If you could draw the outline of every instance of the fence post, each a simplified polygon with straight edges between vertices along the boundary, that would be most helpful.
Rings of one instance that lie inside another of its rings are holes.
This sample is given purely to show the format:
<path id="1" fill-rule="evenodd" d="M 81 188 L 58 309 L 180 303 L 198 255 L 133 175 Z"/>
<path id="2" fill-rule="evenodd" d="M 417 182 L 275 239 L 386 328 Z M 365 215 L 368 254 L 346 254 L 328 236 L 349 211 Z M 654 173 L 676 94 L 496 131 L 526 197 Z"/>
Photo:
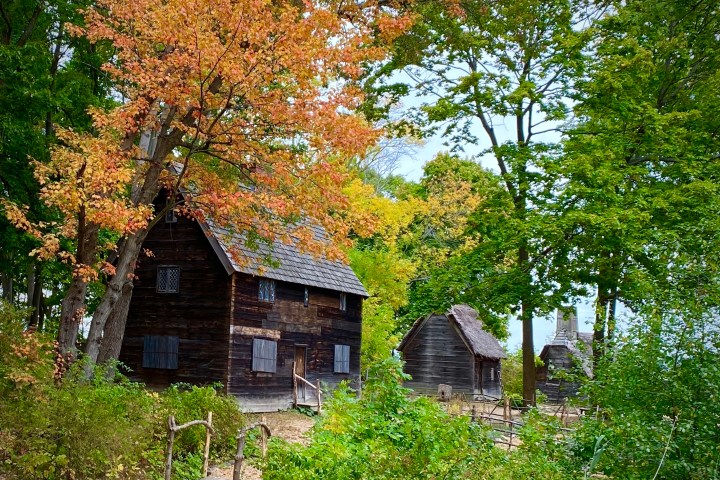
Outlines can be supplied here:
<path id="1" fill-rule="evenodd" d="M 268 441 L 266 428 L 262 427 L 260 428 L 261 434 L 261 446 L 262 458 L 265 459 L 267 455 L 267 439 Z M 267 425 L 265 416 L 262 416 L 261 421 L 263 425 Z"/>
<path id="2" fill-rule="evenodd" d="M 318 415 L 320 415 L 321 411 L 321 396 L 320 379 L 317 379 L 316 383 L 317 387 L 317 399 Z"/>
<path id="3" fill-rule="evenodd" d="M 168 440 L 166 456 L 165 475 L 165 480 L 171 480 L 172 462 L 172 454 L 174 441 L 175 431 L 175 421 L 173 416 L 170 416 L 168 420 Z"/>
<path id="4" fill-rule="evenodd" d="M 474 423 L 478 420 L 477 419 L 476 407 L 473 403 L 472 407 L 471 416 L 471 422 Z"/>
<path id="5" fill-rule="evenodd" d="M 207 476 L 209 464 L 209 454 L 211 435 L 212 419 L 213 415 L 211 411 L 208 412 L 207 423 L 210 428 L 206 428 L 206 436 L 204 450 L 204 458 L 203 469 L 202 474 L 203 472 L 203 478 Z"/>
<path id="6" fill-rule="evenodd" d="M 509 452 L 512 446 L 513 436 L 513 423 L 515 423 L 511 420 L 510 420 L 509 424 L 510 430 L 509 428 L 510 434 L 509 439 L 508 450 Z"/>

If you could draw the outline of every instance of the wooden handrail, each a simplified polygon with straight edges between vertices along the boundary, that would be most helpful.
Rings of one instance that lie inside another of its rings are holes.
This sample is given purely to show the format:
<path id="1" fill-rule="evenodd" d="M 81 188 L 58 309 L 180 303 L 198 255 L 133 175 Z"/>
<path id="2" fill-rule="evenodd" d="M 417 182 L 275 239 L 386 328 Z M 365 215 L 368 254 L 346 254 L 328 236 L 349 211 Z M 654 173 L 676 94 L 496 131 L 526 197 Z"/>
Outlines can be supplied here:
<path id="1" fill-rule="evenodd" d="M 294 407 L 298 407 L 298 380 L 302 381 L 303 383 L 316 390 L 317 400 L 317 404 L 318 414 L 321 414 L 322 402 L 321 397 L 322 393 L 319 379 L 317 379 L 316 384 L 313 384 L 309 381 L 296 373 L 296 362 L 293 362 L 292 369 L 293 367 L 293 399 Z"/>
<path id="2" fill-rule="evenodd" d="M 304 378 L 296 374 L 294 374 L 296 378 L 300 380 L 312 388 L 317 390 L 318 387 L 310 382 Z"/>

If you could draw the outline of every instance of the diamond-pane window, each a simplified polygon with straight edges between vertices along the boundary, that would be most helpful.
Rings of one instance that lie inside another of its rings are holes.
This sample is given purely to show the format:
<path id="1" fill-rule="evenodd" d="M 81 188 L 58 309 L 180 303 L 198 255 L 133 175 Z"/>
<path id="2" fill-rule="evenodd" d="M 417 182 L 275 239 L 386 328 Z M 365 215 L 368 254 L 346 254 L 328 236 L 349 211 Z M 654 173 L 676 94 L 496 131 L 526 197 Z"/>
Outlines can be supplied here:
<path id="1" fill-rule="evenodd" d="M 174 210 L 170 208 L 165 214 L 165 223 L 176 223 L 177 221 L 177 217 Z"/>
<path id="2" fill-rule="evenodd" d="M 269 302 L 275 302 L 275 281 L 268 279 L 260 279 L 259 284 L 258 297 L 260 301 Z"/>
<path id="3" fill-rule="evenodd" d="M 340 305 L 339 307 L 341 311 L 346 311 L 347 309 L 347 298 L 346 293 L 342 292 L 344 293 L 340 293 Z"/>
<path id="4" fill-rule="evenodd" d="M 179 292 L 179 284 L 180 268 L 176 266 L 159 266 L 157 272 L 157 283 L 156 288 L 158 293 L 175 293 Z"/>

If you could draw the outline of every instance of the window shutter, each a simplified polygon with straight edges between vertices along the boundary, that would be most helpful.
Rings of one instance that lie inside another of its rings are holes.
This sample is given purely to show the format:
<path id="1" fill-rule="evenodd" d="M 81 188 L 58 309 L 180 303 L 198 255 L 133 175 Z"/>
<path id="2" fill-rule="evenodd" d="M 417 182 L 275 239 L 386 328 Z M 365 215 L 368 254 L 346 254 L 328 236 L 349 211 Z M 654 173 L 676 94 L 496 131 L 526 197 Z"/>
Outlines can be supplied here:
<path id="1" fill-rule="evenodd" d="M 144 337 L 143 361 L 142 366 L 146 368 L 171 369 L 178 369 L 179 337 L 175 336 L 159 336 L 149 335 Z"/>
<path id="2" fill-rule="evenodd" d="M 277 342 L 263 339 L 253 339 L 253 348 L 252 371 L 276 373 Z"/>
<path id="3" fill-rule="evenodd" d="M 350 373 L 349 365 L 349 361 L 350 345 L 335 345 L 334 370 L 335 373 Z"/>

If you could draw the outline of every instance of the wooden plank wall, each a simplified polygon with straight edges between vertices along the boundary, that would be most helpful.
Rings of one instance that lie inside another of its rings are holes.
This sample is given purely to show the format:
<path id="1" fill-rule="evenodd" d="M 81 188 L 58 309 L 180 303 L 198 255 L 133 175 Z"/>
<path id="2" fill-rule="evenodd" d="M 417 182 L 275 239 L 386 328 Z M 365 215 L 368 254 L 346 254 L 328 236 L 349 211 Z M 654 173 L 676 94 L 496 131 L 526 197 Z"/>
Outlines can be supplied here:
<path id="1" fill-rule="evenodd" d="M 499 360 L 479 359 L 476 367 L 481 373 L 481 384 L 475 386 L 475 393 L 494 397 L 498 398 L 502 398 L 501 375 L 501 364 Z M 494 374 L 491 373 L 491 369 L 495 369 Z"/>
<path id="2" fill-rule="evenodd" d="M 233 327 L 229 357 L 230 367 L 229 392 L 239 398 L 241 406 L 247 411 L 261 411 L 288 407 L 292 401 L 292 366 L 295 359 L 296 346 L 307 346 L 307 367 L 306 378 L 313 383 L 318 379 L 332 388 L 343 380 L 355 381 L 359 378 L 361 329 L 361 296 L 347 294 L 347 311 L 340 311 L 339 292 L 310 287 L 308 308 L 304 306 L 304 286 L 277 281 L 275 301 L 271 303 L 258 300 L 259 277 L 235 273 Z M 254 337 L 278 340 L 276 373 L 252 372 L 252 345 Z M 336 344 L 350 345 L 350 374 L 334 374 L 334 353 Z"/>
<path id="3" fill-rule="evenodd" d="M 437 315 L 429 318 L 406 346 L 403 352 L 403 358 L 405 362 L 405 372 L 413 377 L 411 381 L 406 382 L 406 386 L 421 393 L 435 394 L 439 384 L 450 384 L 453 388 L 453 392 L 473 393 L 474 388 L 475 362 L 473 355 L 450 323 L 447 317 L 443 315 Z"/>
<path id="4" fill-rule="evenodd" d="M 542 359 L 545 364 L 537 369 L 536 388 L 548 397 L 548 403 L 562 403 L 568 398 L 576 397 L 580 386 L 580 382 L 569 382 L 556 376 L 552 379 L 552 371 L 576 371 L 576 366 L 571 352 L 566 346 L 560 345 L 548 345 L 544 350 Z"/>
<path id="5" fill-rule="evenodd" d="M 165 387 L 172 383 L 185 382 L 194 384 L 225 383 L 227 376 L 227 359 L 229 338 L 230 302 L 230 277 L 226 272 L 197 223 L 179 215 L 176 223 L 166 223 L 161 220 L 149 233 L 144 245 L 154 256 L 141 256 L 136 272 L 138 277 L 135 283 L 120 359 L 132 370 L 130 377 L 156 387 Z M 178 369 L 142 368 L 143 335 L 173 335 L 179 337 Z M 161 265 L 176 265 L 180 267 L 180 291 L 176 293 L 156 293 L 157 267 Z"/>

